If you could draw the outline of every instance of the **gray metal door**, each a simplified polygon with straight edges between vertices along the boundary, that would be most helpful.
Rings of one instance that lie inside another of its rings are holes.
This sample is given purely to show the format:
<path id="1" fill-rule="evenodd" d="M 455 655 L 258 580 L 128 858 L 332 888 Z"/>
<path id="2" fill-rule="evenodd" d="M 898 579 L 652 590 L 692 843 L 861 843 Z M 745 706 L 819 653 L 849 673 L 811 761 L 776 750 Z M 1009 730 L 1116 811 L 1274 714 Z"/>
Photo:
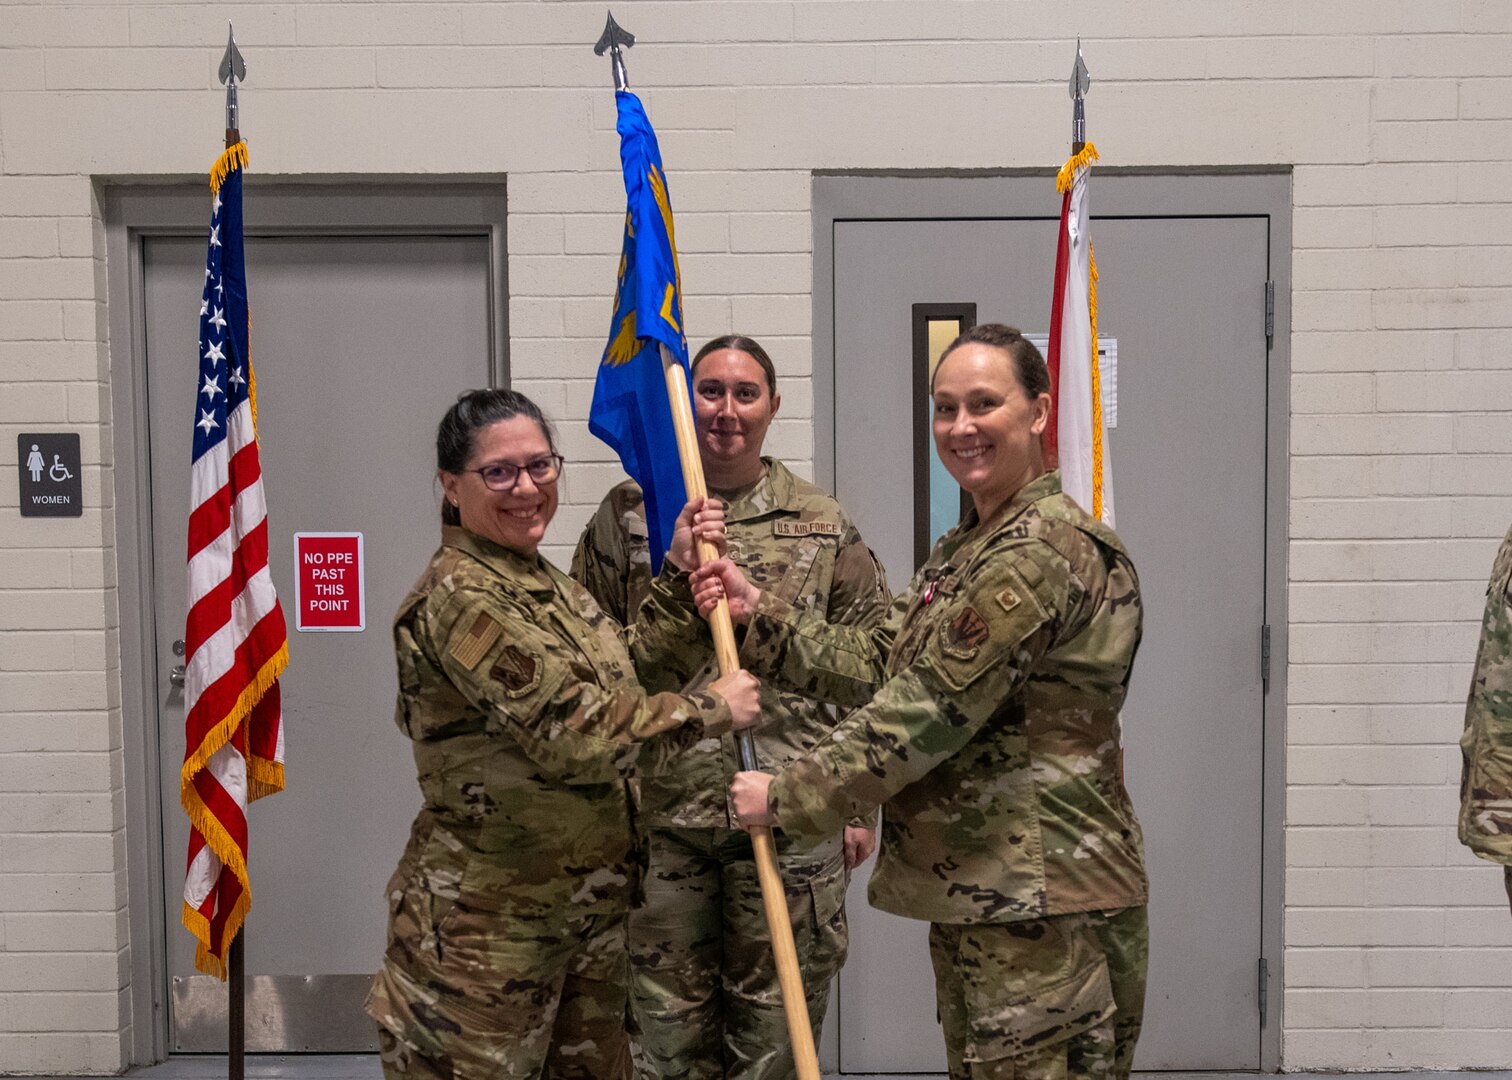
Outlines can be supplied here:
<path id="1" fill-rule="evenodd" d="M 419 801 L 408 744 L 392 724 L 395 677 L 387 622 L 439 539 L 433 463 L 435 423 L 459 390 L 490 382 L 490 255 L 486 236 L 298 236 L 249 238 L 247 257 L 263 472 L 269 508 L 271 570 L 289 622 L 291 661 L 283 683 L 288 790 L 255 803 L 250 812 L 253 907 L 246 929 L 248 1047 L 263 1050 L 363 1050 L 376 1045 L 360 1002 L 383 951 L 386 914 L 382 889 L 400 854 Z M 195 394 L 195 322 L 203 280 L 204 239 L 148 238 L 143 255 L 158 673 L 168 964 L 175 1051 L 224 1049 L 224 986 L 193 968 L 193 940 L 178 924 L 188 829 L 177 789 L 183 746 L 183 695 L 169 686 L 173 640 L 183 635 L 190 420 Z M 366 562 L 366 630 L 354 633 L 295 633 L 292 533 L 320 531 L 361 532 Z"/>
<path id="2" fill-rule="evenodd" d="M 1178 217 L 1094 219 L 1093 237 L 1099 269 L 1100 335 L 1119 343 L 1117 428 L 1111 434 L 1118 527 L 1139 569 L 1148 616 L 1125 717 L 1127 780 L 1146 832 L 1151 888 L 1152 951 L 1147 1018 L 1136 1066 L 1161 1070 L 1255 1069 L 1261 1064 L 1257 960 L 1261 955 L 1263 715 L 1260 645 L 1265 612 L 1267 379 L 1264 291 L 1268 266 L 1267 217 Z M 913 509 L 917 455 L 934 451 L 910 438 L 913 402 L 923 393 L 913 362 L 913 304 L 975 305 L 975 322 L 1004 321 L 1030 333 L 1048 330 L 1057 220 L 977 217 L 969 220 L 835 220 L 834 225 L 834 478 L 837 493 L 901 589 L 914 568 Z M 864 903 L 865 873 L 852 885 L 852 954 L 840 982 L 840 1060 L 844 1072 L 945 1071 L 923 925 L 875 912 Z"/>

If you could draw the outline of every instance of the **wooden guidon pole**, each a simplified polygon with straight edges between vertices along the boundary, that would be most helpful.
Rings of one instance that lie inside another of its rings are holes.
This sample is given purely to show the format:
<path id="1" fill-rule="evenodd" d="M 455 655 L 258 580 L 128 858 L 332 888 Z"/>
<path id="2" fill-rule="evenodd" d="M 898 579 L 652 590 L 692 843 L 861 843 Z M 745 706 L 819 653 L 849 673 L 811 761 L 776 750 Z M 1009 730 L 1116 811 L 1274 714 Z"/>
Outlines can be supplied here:
<path id="1" fill-rule="evenodd" d="M 772 828 L 756 825 L 748 828 L 751 839 L 798 1080 L 821 1080 L 814 1040 L 783 885 L 777 865 Z M 689 500 L 708 495 L 695 430 L 686 375 L 682 366 L 664 345 L 660 348 L 682 470 Z M 723 597 L 709 617 L 720 672 L 727 675 L 740 667 L 732 620 L 727 602 Z M 755 769 L 754 750 L 749 732 L 739 732 L 736 737 L 743 769 Z M 710 562 L 719 556 L 712 543 L 698 542 L 699 563 Z"/>

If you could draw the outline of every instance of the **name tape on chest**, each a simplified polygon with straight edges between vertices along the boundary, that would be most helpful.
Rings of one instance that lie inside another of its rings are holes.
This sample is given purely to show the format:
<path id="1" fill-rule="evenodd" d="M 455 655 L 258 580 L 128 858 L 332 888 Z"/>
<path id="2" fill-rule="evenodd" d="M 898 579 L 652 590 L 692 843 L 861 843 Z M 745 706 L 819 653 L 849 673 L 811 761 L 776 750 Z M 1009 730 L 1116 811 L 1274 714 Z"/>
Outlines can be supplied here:
<path id="1" fill-rule="evenodd" d="M 773 527 L 774 536 L 790 538 L 803 537 L 813 535 L 839 537 L 844 530 L 839 523 L 822 521 L 789 521 L 783 520 L 774 522 Z"/>
<path id="2" fill-rule="evenodd" d="M 502 634 L 502 627 L 492 616 L 485 612 L 477 615 L 468 631 L 461 638 L 454 640 L 448 651 L 454 660 L 470 671 L 476 668 L 491 647 Z"/>

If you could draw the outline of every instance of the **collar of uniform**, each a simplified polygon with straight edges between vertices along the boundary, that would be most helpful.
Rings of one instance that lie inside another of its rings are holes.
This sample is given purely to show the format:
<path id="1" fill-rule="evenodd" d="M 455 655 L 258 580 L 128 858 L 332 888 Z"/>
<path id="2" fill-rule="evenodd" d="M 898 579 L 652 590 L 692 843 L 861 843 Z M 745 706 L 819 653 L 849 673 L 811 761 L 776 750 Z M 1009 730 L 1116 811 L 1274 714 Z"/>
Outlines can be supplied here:
<path id="1" fill-rule="evenodd" d="M 763 455 L 762 460 L 767 466 L 764 476 L 745 495 L 733 501 L 726 507 L 725 520 L 730 523 L 754 519 L 778 510 L 796 511 L 798 507 L 796 480 L 792 473 L 778 460 Z"/>
<path id="2" fill-rule="evenodd" d="M 959 532 L 963 534 L 973 531 L 980 525 L 985 524 L 984 535 L 992 533 L 1019 514 L 1030 504 L 1060 493 L 1062 489 L 1058 470 L 1051 470 L 1044 473 L 1023 487 L 1006 501 L 985 523 L 981 522 L 974 506 L 969 509 L 958 527 Z"/>
<path id="3" fill-rule="evenodd" d="M 471 556 L 509 580 L 531 591 L 554 592 L 555 587 L 548 565 L 538 554 L 526 555 L 478 535 L 460 526 L 445 525 L 443 529 L 443 545 L 455 548 Z"/>

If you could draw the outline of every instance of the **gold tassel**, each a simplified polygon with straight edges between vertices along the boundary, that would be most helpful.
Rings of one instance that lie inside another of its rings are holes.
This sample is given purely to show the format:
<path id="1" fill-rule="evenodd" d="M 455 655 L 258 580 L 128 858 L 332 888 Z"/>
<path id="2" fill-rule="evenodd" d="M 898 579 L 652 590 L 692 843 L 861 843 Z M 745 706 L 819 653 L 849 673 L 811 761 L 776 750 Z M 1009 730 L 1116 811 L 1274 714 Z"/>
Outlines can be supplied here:
<path id="1" fill-rule="evenodd" d="M 284 767 L 283 763 L 255 757 L 247 757 L 248 773 L 248 798 L 249 802 L 285 789 Z"/>
<path id="2" fill-rule="evenodd" d="M 243 139 L 225 150 L 213 165 L 209 178 L 209 183 L 212 191 L 217 193 L 232 170 L 236 168 L 246 169 L 248 162 L 247 143 Z"/>
<path id="3" fill-rule="evenodd" d="M 1057 174 L 1056 186 L 1059 193 L 1064 193 L 1070 189 L 1077 170 L 1089 165 L 1094 161 L 1098 160 L 1098 153 L 1093 143 L 1087 141 L 1081 151 L 1066 161 Z"/>
<path id="4" fill-rule="evenodd" d="M 225 964 L 209 948 L 212 933 L 210 923 L 195 909 L 185 902 L 181 916 L 181 922 L 198 940 L 195 961 L 196 969 L 225 981 L 227 975 Z"/>

